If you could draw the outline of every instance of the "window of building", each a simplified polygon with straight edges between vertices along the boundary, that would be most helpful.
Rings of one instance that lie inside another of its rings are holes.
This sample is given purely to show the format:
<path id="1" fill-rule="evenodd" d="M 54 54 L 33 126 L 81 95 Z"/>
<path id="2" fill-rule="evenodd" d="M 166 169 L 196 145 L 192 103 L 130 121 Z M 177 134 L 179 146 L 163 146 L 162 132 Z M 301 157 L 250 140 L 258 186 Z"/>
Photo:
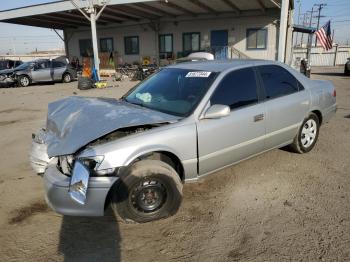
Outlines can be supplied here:
<path id="1" fill-rule="evenodd" d="M 101 38 L 100 41 L 100 51 L 103 52 L 109 52 L 109 53 L 114 51 L 113 40 L 113 38 Z"/>
<path id="2" fill-rule="evenodd" d="M 80 39 L 79 42 L 80 55 L 83 57 L 91 57 L 93 54 L 93 50 L 92 43 L 91 39 Z"/>
<path id="3" fill-rule="evenodd" d="M 247 49 L 266 49 L 267 45 L 267 29 L 247 29 Z"/>
<path id="4" fill-rule="evenodd" d="M 159 48 L 160 58 L 162 59 L 166 59 L 172 57 L 173 49 L 173 35 L 171 34 L 161 34 L 163 35 L 159 35 Z"/>
<path id="5" fill-rule="evenodd" d="M 304 89 L 300 84 L 300 88 L 297 79 L 290 73 L 285 69 L 279 66 L 275 65 L 269 65 L 265 66 L 260 66 L 258 67 L 265 90 L 266 98 L 273 98 L 290 94 L 297 92 Z"/>
<path id="6" fill-rule="evenodd" d="M 233 109 L 257 103 L 258 102 L 257 85 L 254 70 L 251 68 L 245 68 L 229 73 L 219 84 L 213 95 L 210 100 L 212 105 L 217 104 L 226 105 Z"/>
<path id="7" fill-rule="evenodd" d="M 183 49 L 184 53 L 188 53 L 200 51 L 200 33 L 184 33 L 183 36 Z"/>
<path id="8" fill-rule="evenodd" d="M 124 38 L 125 50 L 125 54 L 128 55 L 135 55 L 139 54 L 139 37 L 137 36 L 129 36 L 131 37 L 126 37 Z"/>

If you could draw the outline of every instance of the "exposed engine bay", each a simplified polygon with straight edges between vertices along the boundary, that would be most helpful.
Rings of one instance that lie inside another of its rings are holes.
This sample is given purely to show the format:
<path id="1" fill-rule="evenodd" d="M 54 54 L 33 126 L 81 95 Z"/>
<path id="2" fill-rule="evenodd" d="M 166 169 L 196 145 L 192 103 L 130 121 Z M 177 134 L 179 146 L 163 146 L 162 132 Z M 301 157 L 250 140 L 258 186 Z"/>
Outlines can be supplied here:
<path id="1" fill-rule="evenodd" d="M 72 155 L 59 156 L 58 158 L 57 165 L 58 169 L 64 174 L 68 176 L 71 176 L 72 171 L 76 157 L 78 154 L 87 148 L 106 143 L 125 137 L 131 135 L 139 133 L 167 124 L 168 123 L 162 123 L 164 124 L 159 124 L 138 126 L 123 128 L 106 135 L 93 141 L 81 149 L 76 153 Z M 90 159 L 78 159 L 87 167 L 88 167 L 91 172 L 91 176 L 103 176 L 107 175 L 111 176 L 116 175 L 116 171 L 119 169 L 112 170 L 108 170 L 96 171 L 98 161 L 88 158 Z"/>

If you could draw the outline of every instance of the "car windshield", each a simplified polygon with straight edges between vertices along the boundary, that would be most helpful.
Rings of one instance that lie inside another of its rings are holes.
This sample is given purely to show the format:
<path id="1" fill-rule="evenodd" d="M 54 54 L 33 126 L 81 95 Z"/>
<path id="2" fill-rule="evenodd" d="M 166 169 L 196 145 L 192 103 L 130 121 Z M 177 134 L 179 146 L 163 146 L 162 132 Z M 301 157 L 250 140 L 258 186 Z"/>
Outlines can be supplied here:
<path id="1" fill-rule="evenodd" d="M 183 117 L 189 115 L 199 103 L 217 75 L 217 72 L 211 72 L 194 70 L 182 69 L 167 68 L 160 71 L 149 78 L 142 82 L 132 90 L 124 96 L 124 100 L 130 103 L 135 104 L 169 114 Z"/>
<path id="2" fill-rule="evenodd" d="M 20 65 L 15 68 L 17 70 L 23 70 L 28 68 L 32 63 L 33 62 L 26 62 Z"/>

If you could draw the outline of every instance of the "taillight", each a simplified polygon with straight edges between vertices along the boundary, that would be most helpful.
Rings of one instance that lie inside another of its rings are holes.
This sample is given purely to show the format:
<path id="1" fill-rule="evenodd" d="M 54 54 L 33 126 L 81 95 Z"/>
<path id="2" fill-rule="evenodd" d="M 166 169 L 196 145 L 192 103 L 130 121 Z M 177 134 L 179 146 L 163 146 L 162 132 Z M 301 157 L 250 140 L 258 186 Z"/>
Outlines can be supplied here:
<path id="1" fill-rule="evenodd" d="M 335 88 L 332 94 L 333 97 L 336 97 L 336 91 Z"/>

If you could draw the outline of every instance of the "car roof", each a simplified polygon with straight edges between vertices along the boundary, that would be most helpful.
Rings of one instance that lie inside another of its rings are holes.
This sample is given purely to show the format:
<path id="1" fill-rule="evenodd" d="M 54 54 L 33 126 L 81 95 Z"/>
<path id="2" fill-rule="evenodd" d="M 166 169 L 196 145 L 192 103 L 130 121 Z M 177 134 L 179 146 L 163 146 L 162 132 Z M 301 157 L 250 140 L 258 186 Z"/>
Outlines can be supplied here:
<path id="1" fill-rule="evenodd" d="M 172 68 L 185 69 L 194 70 L 207 71 L 222 72 L 227 70 L 230 69 L 248 66 L 252 66 L 263 65 L 273 64 L 280 65 L 280 63 L 275 61 L 268 60 L 246 59 L 233 59 L 231 60 L 222 60 L 202 61 L 186 62 L 178 64 L 167 66 L 167 68 Z"/>

